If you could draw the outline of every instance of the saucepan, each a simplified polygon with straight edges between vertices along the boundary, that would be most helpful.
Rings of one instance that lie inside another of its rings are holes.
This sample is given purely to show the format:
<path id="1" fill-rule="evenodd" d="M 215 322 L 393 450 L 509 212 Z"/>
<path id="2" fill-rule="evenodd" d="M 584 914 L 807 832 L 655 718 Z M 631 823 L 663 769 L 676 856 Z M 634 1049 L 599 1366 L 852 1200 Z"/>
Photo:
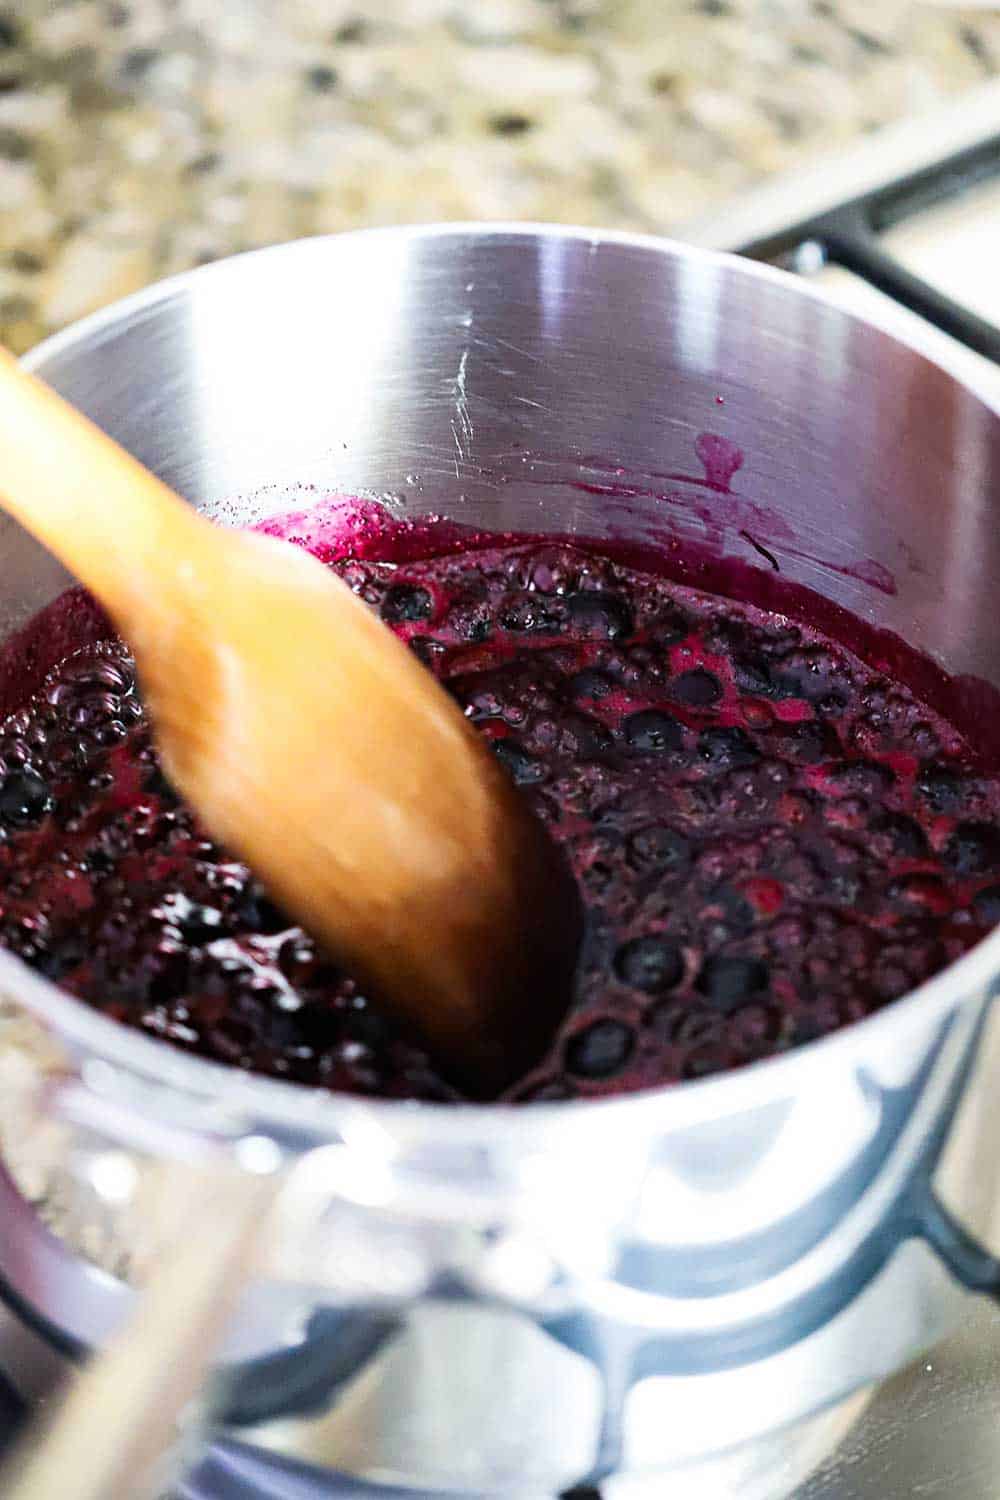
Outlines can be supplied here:
<path id="1" fill-rule="evenodd" d="M 205 1062 L 117 1025 L 0 955 L 4 1016 L 0 1292 L 49 1350 L 71 1359 L 103 1344 L 137 1293 L 150 1183 L 164 1163 L 226 1162 L 286 1174 L 290 1195 L 218 1359 L 215 1472 L 256 1474 L 250 1494 L 331 1494 L 336 1475 L 379 1486 L 526 1496 L 644 1475 L 685 1484 L 685 1496 L 786 1494 L 850 1423 L 874 1385 L 955 1327 L 973 1292 L 995 1295 L 1000 1130 L 993 1115 L 1000 932 L 928 983 L 855 1027 L 744 1070 L 616 1101 L 471 1108 L 372 1102 L 309 1091 Z M 367 496 L 397 515 L 436 514 L 481 528 L 683 544 L 785 576 L 902 638 L 989 702 L 988 685 L 1000 686 L 1000 415 L 913 349 L 777 271 L 651 238 L 546 227 L 449 226 L 366 231 L 260 251 L 169 280 L 47 341 L 27 362 L 193 503 L 232 524 L 261 518 L 329 494 Z M 67 585 L 57 564 L 10 521 L 0 524 L 0 634 L 7 635 Z M 726 494 L 703 480 L 697 454 L 740 451 Z"/>

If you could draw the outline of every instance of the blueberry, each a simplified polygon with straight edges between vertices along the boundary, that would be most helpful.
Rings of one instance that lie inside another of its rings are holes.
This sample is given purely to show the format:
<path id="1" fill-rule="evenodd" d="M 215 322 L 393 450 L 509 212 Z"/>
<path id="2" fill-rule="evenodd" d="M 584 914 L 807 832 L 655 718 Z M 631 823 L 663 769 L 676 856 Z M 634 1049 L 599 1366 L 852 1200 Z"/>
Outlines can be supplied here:
<path id="1" fill-rule="evenodd" d="M 682 732 L 680 724 L 669 714 L 659 710 L 650 709 L 640 711 L 629 716 L 623 722 L 623 729 L 627 743 L 634 749 L 647 752 L 668 753 L 679 749 L 682 742 Z"/>
<path id="2" fill-rule="evenodd" d="M 940 813 L 948 813 L 956 811 L 962 803 L 966 787 L 965 779 L 952 768 L 937 763 L 923 766 L 916 780 L 916 786 L 933 810 Z"/>
<path id="3" fill-rule="evenodd" d="M 958 823 L 943 852 L 944 860 L 957 874 L 964 875 L 984 874 L 1000 867 L 1000 831 L 992 824 L 971 821 Z"/>
<path id="4" fill-rule="evenodd" d="M 919 825 L 911 818 L 901 813 L 885 812 L 874 819 L 871 825 L 871 833 L 888 839 L 895 854 L 901 857 L 917 859 L 924 858 L 928 850 L 927 839 Z"/>
<path id="5" fill-rule="evenodd" d="M 679 833 L 664 825 L 652 824 L 631 832 L 626 841 L 626 859 L 631 867 L 640 872 L 653 871 L 672 872 L 685 869 L 690 861 L 690 847 L 688 841 Z"/>
<path id="6" fill-rule="evenodd" d="M 521 633 L 557 633 L 562 629 L 564 621 L 564 602 L 536 593 L 526 593 L 509 599 L 504 604 L 499 615 L 499 623 L 504 630 Z"/>
<path id="7" fill-rule="evenodd" d="M 573 593 L 567 600 L 572 625 L 580 634 L 603 639 L 614 640 L 631 634 L 633 629 L 632 615 L 626 602 L 619 595 L 592 590 Z"/>
<path id="8" fill-rule="evenodd" d="M 565 751 L 575 751 L 580 757 L 594 757 L 605 753 L 613 747 L 613 738 L 611 733 L 599 720 L 581 713 L 566 716 L 562 721 L 561 748 Z"/>
<path id="9" fill-rule="evenodd" d="M 287 930 L 294 925 L 290 918 L 267 896 L 255 881 L 243 896 L 236 915 L 239 922 L 252 931 L 264 934 L 273 934 Z"/>
<path id="10" fill-rule="evenodd" d="M 799 764 L 813 764 L 829 758 L 839 751 L 839 742 L 834 731 L 825 724 L 815 721 L 807 721 L 796 724 L 783 726 L 775 736 L 778 753 Z"/>
<path id="11" fill-rule="evenodd" d="M 658 613 L 649 626 L 650 637 L 659 645 L 666 646 L 676 644 L 685 639 L 690 632 L 691 624 L 686 615 L 676 606 L 668 605 Z"/>
<path id="12" fill-rule="evenodd" d="M 461 639 L 471 643 L 481 643 L 490 636 L 493 626 L 492 614 L 488 602 L 474 594 L 457 597 L 447 611 L 447 624 Z"/>
<path id="13" fill-rule="evenodd" d="M 730 935 L 745 936 L 754 925 L 756 918 L 753 906 L 740 892 L 731 885 L 723 883 L 710 892 L 709 906 L 718 912 L 718 920 Z"/>
<path id="14" fill-rule="evenodd" d="M 145 776 L 143 782 L 143 790 L 149 795 L 157 798 L 162 801 L 174 804 L 179 801 L 178 795 L 159 764 L 157 762 Z"/>
<path id="15" fill-rule="evenodd" d="M 381 618 L 388 623 L 393 624 L 416 622 L 428 619 L 432 613 L 433 607 L 432 596 L 427 589 L 417 585 L 401 582 L 393 585 L 386 591 L 381 608 Z"/>
<path id="16" fill-rule="evenodd" d="M 837 791 L 862 796 L 877 796 L 888 791 L 895 782 L 896 778 L 891 768 L 879 762 L 858 760 L 837 766 L 830 772 L 829 781 Z"/>
<path id="17" fill-rule="evenodd" d="M 712 767 L 718 769 L 737 769 L 752 766 L 760 760 L 760 752 L 746 731 L 737 726 L 724 727 L 713 727 L 702 731 L 698 739 L 698 754 Z"/>
<path id="18" fill-rule="evenodd" d="M 614 969 L 621 982 L 648 995 L 658 995 L 674 987 L 683 976 L 684 966 L 681 954 L 675 945 L 661 938 L 648 936 L 634 939 L 619 947 L 614 958 Z"/>
<path id="19" fill-rule="evenodd" d="M 706 958 L 696 980 L 696 987 L 714 1007 L 726 1013 L 736 1009 L 767 987 L 769 976 L 767 966 L 759 959 L 719 955 Z"/>
<path id="20" fill-rule="evenodd" d="M 0 784 L 0 819 L 16 828 L 27 828 L 40 822 L 53 808 L 55 803 L 47 783 L 30 769 L 10 771 Z"/>
<path id="21" fill-rule="evenodd" d="M 980 890 L 973 898 L 973 904 L 976 915 L 983 924 L 992 926 L 1000 922 L 1000 885 L 991 885 Z"/>
<path id="22" fill-rule="evenodd" d="M 585 668 L 574 675 L 569 682 L 569 689 L 573 699 L 582 699 L 599 700 L 609 695 L 615 689 L 616 683 L 607 673 L 595 668 Z"/>
<path id="23" fill-rule="evenodd" d="M 535 784 L 545 778 L 546 772 L 545 766 L 512 738 L 493 740 L 490 746 L 497 758 L 512 777 L 516 785 Z"/>
<path id="24" fill-rule="evenodd" d="M 672 698 L 679 702 L 693 706 L 706 707 L 715 704 L 722 697 L 722 687 L 717 677 L 705 669 L 697 668 L 681 674 L 671 682 L 669 690 Z"/>
<path id="25" fill-rule="evenodd" d="M 755 658 L 747 656 L 738 656 L 733 659 L 734 680 L 740 691 L 749 695 L 767 697 L 775 695 L 776 687 L 768 664 Z"/>
<path id="26" fill-rule="evenodd" d="M 621 1070 L 631 1057 L 635 1043 L 634 1035 L 630 1028 L 621 1022 L 603 1018 L 572 1037 L 567 1046 L 565 1057 L 568 1070 L 579 1077 L 598 1079 L 608 1078 Z"/>

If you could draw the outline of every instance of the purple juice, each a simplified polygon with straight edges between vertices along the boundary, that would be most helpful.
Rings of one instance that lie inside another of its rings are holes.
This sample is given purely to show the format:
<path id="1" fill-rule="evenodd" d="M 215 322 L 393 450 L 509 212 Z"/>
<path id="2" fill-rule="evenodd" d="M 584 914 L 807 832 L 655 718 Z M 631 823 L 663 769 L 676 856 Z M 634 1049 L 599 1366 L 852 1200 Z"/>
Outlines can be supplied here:
<path id="1" fill-rule="evenodd" d="M 561 1099 L 630 1092 L 739 1067 L 819 1037 L 882 1008 L 971 948 L 1000 918 L 1000 779 L 980 764 L 960 730 L 913 691 L 809 623 L 682 585 L 632 562 L 558 540 L 476 541 L 422 558 L 416 534 L 384 560 L 303 538 L 406 642 L 461 706 L 565 853 L 582 892 L 588 922 L 571 1009 L 544 1063 L 510 1092 L 510 1100 Z M 317 1087 L 392 1098 L 457 1099 L 428 1058 L 271 899 L 249 870 L 210 837 L 171 787 L 159 763 L 128 653 L 76 594 L 36 628 L 22 660 L 6 652 L 0 733 L 0 941 L 32 967 L 100 1011 L 173 1045 L 237 1067 Z"/>

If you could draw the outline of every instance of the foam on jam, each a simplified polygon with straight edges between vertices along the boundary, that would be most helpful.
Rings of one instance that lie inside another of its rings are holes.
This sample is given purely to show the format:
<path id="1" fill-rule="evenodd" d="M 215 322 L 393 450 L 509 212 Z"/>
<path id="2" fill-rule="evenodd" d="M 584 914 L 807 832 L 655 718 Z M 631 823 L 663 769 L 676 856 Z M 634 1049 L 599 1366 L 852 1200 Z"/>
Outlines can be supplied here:
<path id="1" fill-rule="evenodd" d="M 913 693 L 810 625 L 690 588 L 583 547 L 541 540 L 470 546 L 421 559 L 414 544 L 384 562 L 301 538 L 328 561 L 445 684 L 565 851 L 583 893 L 588 922 L 573 1007 L 544 1065 L 511 1092 L 511 1099 L 560 1099 L 632 1091 L 737 1067 L 816 1038 L 880 1009 L 969 949 L 1000 917 L 1000 780 L 980 767 L 960 732 Z M 128 654 L 75 595 L 70 604 L 84 639 L 0 725 L 0 941 L 38 971 L 121 1022 L 221 1062 L 324 1088 L 392 1097 L 455 1099 L 426 1056 L 387 1022 L 353 982 L 271 900 L 246 867 L 214 842 L 171 788 L 158 762 Z M 62 654 L 65 608 L 32 637 L 35 662 Z M 8 652 L 3 690 L 9 707 L 18 677 Z"/>

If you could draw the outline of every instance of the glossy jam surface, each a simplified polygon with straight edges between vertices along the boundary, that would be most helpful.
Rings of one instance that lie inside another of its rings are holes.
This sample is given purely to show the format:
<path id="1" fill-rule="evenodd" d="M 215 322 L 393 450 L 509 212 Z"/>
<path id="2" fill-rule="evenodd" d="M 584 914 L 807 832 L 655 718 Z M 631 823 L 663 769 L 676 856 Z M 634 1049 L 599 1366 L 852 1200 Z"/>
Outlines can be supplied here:
<path id="1" fill-rule="evenodd" d="M 542 541 L 394 563 L 348 559 L 331 563 L 448 687 L 564 849 L 583 891 L 589 921 L 573 1009 L 544 1064 L 511 1093 L 514 1099 L 559 1099 L 629 1091 L 736 1067 L 820 1036 L 883 1007 L 971 947 L 1000 917 L 1000 782 L 977 768 L 960 733 L 910 693 L 810 627 L 674 584 L 584 549 Z M 0 941 L 41 972 L 122 1022 L 224 1063 L 332 1089 L 394 1097 L 455 1098 L 422 1052 L 390 1027 L 354 984 L 271 901 L 246 867 L 215 844 L 173 792 L 158 763 L 126 650 L 110 639 L 71 653 L 0 727 Z"/>

